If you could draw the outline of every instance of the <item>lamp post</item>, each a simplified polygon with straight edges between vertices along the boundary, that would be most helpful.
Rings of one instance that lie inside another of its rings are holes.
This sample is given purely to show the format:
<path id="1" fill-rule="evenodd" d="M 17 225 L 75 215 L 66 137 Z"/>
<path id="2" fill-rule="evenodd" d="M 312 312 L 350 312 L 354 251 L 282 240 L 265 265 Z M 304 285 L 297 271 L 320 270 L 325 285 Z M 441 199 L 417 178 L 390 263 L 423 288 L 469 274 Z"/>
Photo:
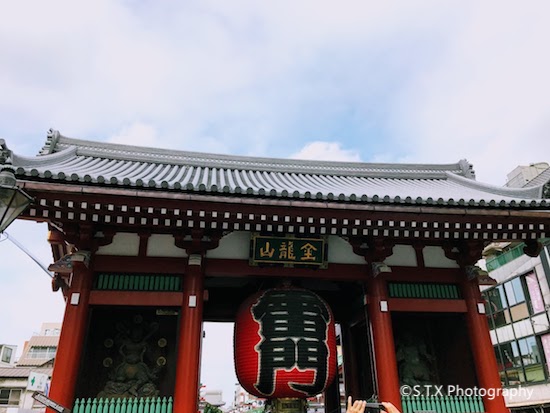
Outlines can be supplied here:
<path id="1" fill-rule="evenodd" d="M 11 152 L 7 147 L 4 140 L 0 138 L 0 234 L 23 212 L 32 201 L 32 198 L 21 189 L 17 185 L 13 167 L 11 164 Z"/>

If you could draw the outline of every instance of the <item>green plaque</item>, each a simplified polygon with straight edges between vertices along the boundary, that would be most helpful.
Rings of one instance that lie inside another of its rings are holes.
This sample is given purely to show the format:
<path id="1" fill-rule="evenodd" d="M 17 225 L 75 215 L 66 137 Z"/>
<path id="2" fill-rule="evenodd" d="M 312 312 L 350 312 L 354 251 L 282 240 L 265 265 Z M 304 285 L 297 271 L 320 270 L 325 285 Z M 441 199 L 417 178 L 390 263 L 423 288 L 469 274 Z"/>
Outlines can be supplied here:
<path id="1" fill-rule="evenodd" d="M 266 236 L 254 234 L 251 240 L 251 257 L 250 261 L 252 265 L 267 264 L 283 264 L 287 266 L 305 265 L 312 266 L 316 266 L 320 268 L 326 268 L 327 264 L 327 244 L 325 238 L 306 238 Z"/>

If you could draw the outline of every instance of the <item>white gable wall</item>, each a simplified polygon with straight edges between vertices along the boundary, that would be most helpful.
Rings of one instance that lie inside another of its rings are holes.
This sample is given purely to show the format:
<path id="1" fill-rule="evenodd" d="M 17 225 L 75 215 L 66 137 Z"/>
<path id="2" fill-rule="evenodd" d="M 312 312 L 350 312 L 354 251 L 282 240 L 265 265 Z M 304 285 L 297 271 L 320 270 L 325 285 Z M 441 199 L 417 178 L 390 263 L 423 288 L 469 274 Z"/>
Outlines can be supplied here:
<path id="1" fill-rule="evenodd" d="M 140 237 L 135 233 L 118 233 L 114 235 L 112 243 L 108 245 L 99 247 L 95 255 L 107 255 L 130 256 L 137 256 L 139 251 Z"/>
<path id="2" fill-rule="evenodd" d="M 148 240 L 147 247 L 147 256 L 152 257 L 187 257 L 187 254 L 185 250 L 176 246 L 174 236 L 170 234 L 152 234 Z"/>
<path id="3" fill-rule="evenodd" d="M 329 263 L 354 264 L 366 264 L 365 260 L 362 256 L 355 254 L 351 245 L 345 240 L 337 236 L 328 236 L 328 259 Z"/>
<path id="4" fill-rule="evenodd" d="M 425 266 L 428 268 L 460 268 L 457 262 L 446 257 L 445 252 L 443 248 L 438 246 L 427 246 L 423 248 L 423 255 Z"/>
<path id="5" fill-rule="evenodd" d="M 228 234 L 221 239 L 217 248 L 207 251 L 206 257 L 212 259 L 236 259 L 245 260 L 249 259 L 250 249 L 250 239 L 251 233 L 246 231 L 236 231 Z M 98 248 L 97 255 L 126 256 L 138 256 L 140 240 L 138 233 L 117 233 L 113 238 L 113 243 Z M 350 243 L 338 236 L 328 236 L 328 263 L 365 265 L 366 261 L 362 256 L 355 254 Z M 148 240 L 147 249 L 147 257 L 187 257 L 185 250 L 176 246 L 174 237 L 169 234 L 152 234 Z M 418 266 L 415 249 L 410 245 L 394 245 L 392 254 L 383 261 L 390 266 L 399 266 L 414 267 Z M 445 257 L 443 248 L 435 246 L 428 246 L 423 249 L 423 254 L 426 267 L 431 268 L 458 268 L 458 263 Z"/>
<path id="6" fill-rule="evenodd" d="M 402 266 L 415 267 L 418 265 L 417 262 L 416 253 L 414 249 L 411 245 L 400 245 L 398 244 L 393 247 L 391 256 L 387 257 L 383 262 L 390 266 Z"/>
<path id="7" fill-rule="evenodd" d="M 217 248 L 207 251 L 206 256 L 207 258 L 222 259 L 249 259 L 250 251 L 250 233 L 243 231 L 235 231 L 237 232 L 232 232 L 221 238 L 220 242 Z"/>

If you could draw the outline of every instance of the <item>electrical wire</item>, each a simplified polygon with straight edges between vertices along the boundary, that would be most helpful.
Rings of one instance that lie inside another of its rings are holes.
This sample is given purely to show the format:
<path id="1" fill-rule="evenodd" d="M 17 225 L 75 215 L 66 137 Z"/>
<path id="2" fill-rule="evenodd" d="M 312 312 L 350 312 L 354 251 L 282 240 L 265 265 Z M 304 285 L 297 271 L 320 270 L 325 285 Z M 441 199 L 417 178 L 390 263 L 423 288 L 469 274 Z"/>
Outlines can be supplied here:
<path id="1" fill-rule="evenodd" d="M 53 273 L 49 271 L 45 265 L 39 261 L 40 260 L 36 257 L 29 251 L 18 241 L 12 236 L 5 231 L 0 234 L 0 243 L 7 239 L 23 252 L 37 264 L 50 278 L 54 278 Z"/>

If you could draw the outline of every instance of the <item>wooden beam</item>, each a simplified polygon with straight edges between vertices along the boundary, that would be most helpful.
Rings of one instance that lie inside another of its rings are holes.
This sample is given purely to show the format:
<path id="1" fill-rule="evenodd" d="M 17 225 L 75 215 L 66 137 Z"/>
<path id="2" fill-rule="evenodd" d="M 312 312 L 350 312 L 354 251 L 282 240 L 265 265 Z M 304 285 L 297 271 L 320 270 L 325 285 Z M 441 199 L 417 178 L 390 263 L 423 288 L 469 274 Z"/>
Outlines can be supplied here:
<path id="1" fill-rule="evenodd" d="M 526 218 L 544 221 L 548 219 L 548 211 L 542 210 L 487 207 L 444 206 L 438 207 L 434 206 L 402 205 L 375 203 L 327 201 L 312 200 L 263 198 L 254 196 L 227 196 L 215 194 L 206 195 L 188 192 L 114 188 L 101 186 L 88 186 L 68 184 L 46 183 L 20 180 L 20 185 L 33 196 L 49 199 L 63 199 L 79 202 L 78 197 L 82 200 L 94 199 L 96 203 L 99 197 L 103 202 L 114 204 L 159 206 L 184 209 L 186 204 L 207 211 L 217 210 L 222 206 L 229 211 L 254 212 L 261 210 L 264 214 L 277 213 L 283 215 L 293 215 L 295 211 L 307 211 L 306 214 L 325 216 L 329 213 L 332 218 L 341 218 L 362 213 L 379 220 L 384 215 L 393 217 L 397 220 L 421 216 L 433 216 L 430 221 L 439 221 L 441 215 L 447 215 L 457 222 L 470 222 L 475 216 L 488 222 L 502 222 L 503 217 L 510 219 L 519 218 L 518 222 L 524 222 Z"/>
<path id="2" fill-rule="evenodd" d="M 90 292 L 90 296 L 89 305 L 106 305 L 129 306 L 148 306 L 171 307 L 181 307 L 183 300 L 183 293 L 179 292 L 155 292 L 133 291 L 99 291 L 95 290 Z"/>
<path id="3" fill-rule="evenodd" d="M 306 233 L 317 236 L 326 234 L 362 238 L 369 237 L 390 239 L 393 243 L 411 244 L 414 240 L 421 240 L 427 245 L 438 245 L 449 240 L 479 240 L 485 243 L 493 241 L 526 241 L 534 237 L 539 238 L 550 232 L 548 212 L 542 209 L 523 209 L 519 207 L 410 205 L 367 202 L 342 202 L 335 200 L 260 197 L 256 196 L 204 193 L 165 190 L 161 191 L 144 188 L 127 188 L 76 184 L 21 181 L 22 186 L 39 201 L 23 214 L 21 218 L 39 221 L 56 216 L 55 221 L 64 229 L 75 222 L 74 217 L 81 217 L 82 222 L 93 222 L 96 229 L 104 232 L 114 228 L 121 231 L 134 232 L 145 228 L 156 233 L 188 234 L 198 223 L 208 235 L 220 235 L 222 231 L 261 229 L 270 232 Z M 373 223 L 368 225 L 353 225 L 355 221 Z"/>
<path id="4" fill-rule="evenodd" d="M 163 257 L 140 257 L 96 255 L 93 258 L 93 267 L 95 272 L 126 273 L 171 274 L 183 274 L 187 262 L 187 258 Z"/>
<path id="5" fill-rule="evenodd" d="M 379 275 L 388 281 L 415 282 L 431 282 L 452 283 L 456 283 L 462 280 L 464 276 L 459 268 L 435 268 L 403 267 L 391 266 L 392 272 L 388 273 L 384 273 Z"/>
<path id="6" fill-rule="evenodd" d="M 367 266 L 360 264 L 348 264 L 330 263 L 327 269 L 251 266 L 247 260 L 225 259 L 207 259 L 205 265 L 205 275 L 209 277 L 248 277 L 252 276 L 314 278 L 337 281 L 365 281 L 367 277 Z M 166 257 L 136 257 L 96 255 L 93 260 L 94 272 L 103 272 L 177 274 L 183 274 L 186 263 L 186 258 Z M 459 269 L 449 268 L 432 268 L 402 267 L 392 266 L 392 273 L 384 273 L 381 277 L 388 281 L 414 281 L 450 283 L 459 282 L 463 276 Z"/>
<path id="7" fill-rule="evenodd" d="M 247 260 L 217 259 L 215 260 L 206 260 L 205 269 L 205 275 L 212 277 L 268 277 L 311 278 L 338 281 L 365 281 L 367 277 L 366 265 L 348 264 L 329 264 L 327 269 L 298 268 L 278 267 L 269 267 L 251 266 Z"/>
<path id="8" fill-rule="evenodd" d="M 311 278 L 334 280 L 345 280 L 349 281 L 366 279 L 366 266 L 354 264 L 329 264 L 327 269 L 250 266 L 248 260 L 220 259 L 207 259 L 205 266 L 205 275 L 211 277 L 252 277 L 256 276 L 273 277 L 288 277 Z M 158 257 L 140 257 L 108 256 L 96 255 L 93 262 L 94 272 L 103 272 L 177 274 L 183 274 L 185 266 L 186 258 Z"/>
<path id="9" fill-rule="evenodd" d="M 431 299 L 420 299 L 398 298 L 390 298 L 388 301 L 388 307 L 391 312 L 432 312 L 443 313 L 447 312 L 454 313 L 464 313 L 468 311 L 464 300 L 453 300 Z"/>

